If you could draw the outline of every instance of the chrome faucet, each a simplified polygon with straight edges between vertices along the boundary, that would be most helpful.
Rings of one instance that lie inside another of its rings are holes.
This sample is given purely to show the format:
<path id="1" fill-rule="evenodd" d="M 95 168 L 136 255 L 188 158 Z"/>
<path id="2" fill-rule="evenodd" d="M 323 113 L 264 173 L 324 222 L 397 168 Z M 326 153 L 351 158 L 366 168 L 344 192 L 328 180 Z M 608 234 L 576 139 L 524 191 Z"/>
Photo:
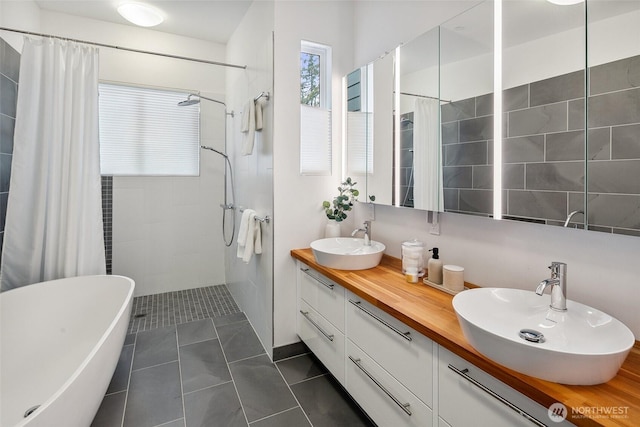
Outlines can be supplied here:
<path id="1" fill-rule="evenodd" d="M 552 262 L 548 268 L 551 270 L 551 278 L 541 281 L 535 291 L 537 295 L 542 295 L 547 287 L 551 285 L 551 301 L 550 308 L 557 311 L 566 311 L 566 294 L 567 264 L 560 262 Z"/>
<path id="2" fill-rule="evenodd" d="M 580 214 L 584 214 L 584 211 L 582 210 L 574 210 L 576 211 L 572 211 L 567 217 L 564 223 L 564 227 L 568 227 L 569 224 L 571 220 L 575 215 Z"/>
<path id="3" fill-rule="evenodd" d="M 367 246 L 371 246 L 371 238 L 370 240 L 371 226 L 370 221 L 365 221 L 362 228 L 358 228 L 354 230 L 351 234 L 352 237 L 356 235 L 359 231 L 364 233 L 364 245 Z"/>

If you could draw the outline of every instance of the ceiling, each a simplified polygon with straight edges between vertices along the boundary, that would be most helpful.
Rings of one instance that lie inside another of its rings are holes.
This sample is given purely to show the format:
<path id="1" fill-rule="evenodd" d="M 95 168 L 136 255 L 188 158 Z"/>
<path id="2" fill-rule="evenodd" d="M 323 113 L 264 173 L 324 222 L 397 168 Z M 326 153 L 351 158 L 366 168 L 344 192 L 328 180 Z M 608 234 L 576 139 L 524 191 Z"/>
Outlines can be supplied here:
<path id="1" fill-rule="evenodd" d="M 158 31 L 226 44 L 254 0 L 135 0 L 153 6 L 165 13 L 165 21 L 152 29 Z M 134 26 L 119 15 L 116 9 L 124 0 L 35 0 L 41 9 L 126 25 Z"/>

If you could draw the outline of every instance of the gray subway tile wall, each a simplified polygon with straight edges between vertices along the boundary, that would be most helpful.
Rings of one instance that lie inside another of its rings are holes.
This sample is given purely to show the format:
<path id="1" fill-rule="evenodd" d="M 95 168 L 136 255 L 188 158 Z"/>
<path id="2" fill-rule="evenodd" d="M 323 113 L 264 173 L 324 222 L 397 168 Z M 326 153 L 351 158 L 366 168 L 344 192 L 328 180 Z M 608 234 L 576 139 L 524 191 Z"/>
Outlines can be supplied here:
<path id="1" fill-rule="evenodd" d="M 569 212 L 584 208 L 584 190 L 586 185 L 589 196 L 588 210 L 590 229 L 608 232 L 636 235 L 640 229 L 639 223 L 640 171 L 640 55 L 589 68 L 588 112 L 585 108 L 585 72 L 581 70 L 504 90 L 502 95 L 505 114 L 505 131 L 503 143 L 503 164 L 504 214 L 516 219 L 562 225 Z M 492 141 L 493 93 L 442 104 L 443 179 L 445 211 L 491 215 L 493 145 Z M 585 145 L 585 120 L 588 116 L 589 127 Z M 584 158 L 589 164 L 585 170 Z"/>
<path id="2" fill-rule="evenodd" d="M 635 57 L 626 58 L 601 65 L 590 68 L 590 94 L 592 95 L 640 87 L 640 56 L 633 56 Z"/>
<path id="3" fill-rule="evenodd" d="M 0 37 L 0 259 L 2 255 L 1 251 L 4 238 L 4 233 L 9 187 L 14 140 L 14 135 L 20 65 L 20 54 L 3 39 Z"/>

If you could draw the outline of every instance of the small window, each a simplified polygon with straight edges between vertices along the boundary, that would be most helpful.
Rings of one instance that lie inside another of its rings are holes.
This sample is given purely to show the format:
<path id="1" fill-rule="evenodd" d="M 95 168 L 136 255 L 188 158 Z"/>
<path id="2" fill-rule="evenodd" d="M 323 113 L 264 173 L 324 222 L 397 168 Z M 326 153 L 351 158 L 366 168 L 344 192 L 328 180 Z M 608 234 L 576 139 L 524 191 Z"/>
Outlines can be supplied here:
<path id="1" fill-rule="evenodd" d="M 199 176 L 200 114 L 198 105 L 179 107 L 178 102 L 186 100 L 186 94 L 181 92 L 113 84 L 101 83 L 99 87 L 99 119 L 101 171 L 102 175 L 131 176 Z"/>
<path id="2" fill-rule="evenodd" d="M 300 173 L 304 175 L 330 175 L 332 162 L 331 146 L 332 142 L 331 133 L 332 122 L 331 117 L 331 48 L 320 44 L 302 41 L 300 55 L 300 95 L 301 109 L 300 118 L 301 122 L 300 145 Z"/>
<path id="3" fill-rule="evenodd" d="M 316 107 L 320 107 L 320 92 L 321 88 L 320 79 L 320 55 L 302 51 L 300 55 L 300 82 L 301 104 Z"/>

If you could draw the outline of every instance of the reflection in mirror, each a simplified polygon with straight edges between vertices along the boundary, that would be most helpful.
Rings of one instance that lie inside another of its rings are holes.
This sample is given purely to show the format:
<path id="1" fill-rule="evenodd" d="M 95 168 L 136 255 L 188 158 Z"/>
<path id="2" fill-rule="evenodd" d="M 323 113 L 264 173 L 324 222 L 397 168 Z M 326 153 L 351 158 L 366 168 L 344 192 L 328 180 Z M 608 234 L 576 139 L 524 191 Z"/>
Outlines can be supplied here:
<path id="1" fill-rule="evenodd" d="M 585 158 L 586 141 L 585 132 L 585 68 L 586 60 L 584 3 L 564 6 L 544 2 L 503 2 L 503 89 L 504 134 L 502 157 L 503 197 L 502 218 L 524 220 L 562 226 L 573 211 L 570 220 L 571 224 L 584 224 Z"/>
<path id="2" fill-rule="evenodd" d="M 587 1 L 587 9 L 589 83 L 588 88 L 588 114 L 587 181 L 586 208 L 589 229 L 607 232 L 640 236 L 640 24 L 640 1 L 614 1 Z M 580 205 L 571 205 L 571 210 Z"/>
<path id="3" fill-rule="evenodd" d="M 396 106 L 396 128 L 394 146 L 394 181 L 393 204 L 397 206 L 410 207 L 432 211 L 443 211 L 442 162 L 442 153 L 440 141 L 439 60 L 439 28 L 435 28 L 396 50 L 399 63 L 399 93 L 395 94 Z"/>
<path id="4" fill-rule="evenodd" d="M 357 182 L 365 182 L 367 171 L 372 168 L 372 155 L 371 148 L 373 144 L 373 100 L 372 87 L 373 80 L 372 65 L 370 64 L 353 71 L 345 77 L 345 87 L 347 109 L 346 118 L 346 141 L 345 160 L 346 168 L 345 175 L 350 177 Z"/>
<path id="5" fill-rule="evenodd" d="M 353 177 L 358 177 L 358 181 L 365 182 L 364 177 L 360 178 L 363 171 L 363 166 L 366 166 L 366 202 L 373 201 L 377 204 L 391 205 L 393 198 L 393 162 L 393 119 L 393 84 L 394 78 L 393 69 L 394 65 L 392 55 L 386 55 L 352 73 L 353 77 L 346 79 L 355 82 L 358 76 L 361 81 L 366 83 L 359 90 L 360 96 L 364 98 L 354 102 L 350 99 L 357 96 L 358 90 L 347 88 L 347 141 L 346 153 L 347 175 Z M 365 152 L 359 141 L 366 140 Z"/>
<path id="6" fill-rule="evenodd" d="M 493 1 L 484 1 L 400 49 L 399 88 L 394 87 L 393 64 L 390 54 L 366 70 L 372 88 L 368 94 L 376 99 L 372 126 L 367 127 L 368 146 L 373 143 L 367 181 L 367 195 L 376 196 L 376 204 L 420 207 L 418 186 L 423 182 L 421 162 L 427 161 L 416 154 L 416 99 L 440 98 L 443 191 L 445 211 L 487 216 L 500 214 L 503 218 L 640 236 L 640 49 L 640 1 L 588 1 L 564 7 L 544 1 L 503 2 L 502 97 L 502 162 L 494 166 L 493 119 L 493 21 Z M 494 173 L 501 177 L 502 209 L 493 210 Z M 440 46 L 432 45 L 438 30 Z M 394 139 L 401 142 L 394 146 L 388 142 Z"/>
<path id="7" fill-rule="evenodd" d="M 492 152 L 493 122 L 493 2 L 484 2 L 441 25 L 440 45 L 441 65 L 440 77 L 441 83 L 440 94 L 443 100 L 450 100 L 442 105 L 442 128 L 444 192 L 444 207 L 446 211 L 491 216 L 493 212 L 493 156 Z"/>

